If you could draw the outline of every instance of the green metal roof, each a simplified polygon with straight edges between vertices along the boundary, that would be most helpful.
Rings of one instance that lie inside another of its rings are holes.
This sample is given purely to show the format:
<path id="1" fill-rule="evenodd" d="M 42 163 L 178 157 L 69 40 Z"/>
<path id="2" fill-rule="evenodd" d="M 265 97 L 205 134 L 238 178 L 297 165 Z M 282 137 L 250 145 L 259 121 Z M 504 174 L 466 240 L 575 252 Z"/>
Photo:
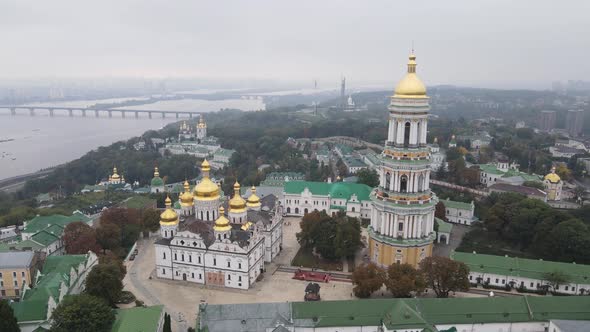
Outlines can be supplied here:
<path id="1" fill-rule="evenodd" d="M 452 324 L 475 324 L 479 323 L 545 321 L 552 319 L 569 319 L 586 320 L 590 319 L 590 297 L 530 297 L 519 297 L 443 298 L 395 299 L 378 299 L 339 301 L 297 302 L 292 303 L 293 318 L 296 323 L 304 321 L 316 328 L 338 326 L 378 326 L 382 323 L 390 330 L 417 328 L 435 330 L 433 325 Z"/>
<path id="2" fill-rule="evenodd" d="M 331 198 L 340 198 L 349 200 L 352 195 L 356 194 L 358 201 L 368 201 L 372 188 L 364 184 L 344 182 L 329 183 L 325 182 L 299 181 L 289 181 L 284 184 L 284 191 L 288 194 L 299 194 L 307 188 L 313 195 L 324 196 L 330 195 Z"/>
<path id="3" fill-rule="evenodd" d="M 470 203 L 461 202 L 457 201 L 452 201 L 447 198 L 446 200 L 441 200 L 445 207 L 458 209 L 465 210 L 470 210 L 470 212 L 473 208 L 473 205 Z"/>
<path id="4" fill-rule="evenodd" d="M 48 256 L 43 267 L 42 276 L 34 288 L 26 292 L 22 301 L 13 303 L 11 305 L 19 322 L 36 321 L 42 321 L 46 319 L 47 313 L 47 305 L 50 296 L 52 296 L 56 302 L 59 301 L 59 296 L 60 286 L 63 281 L 68 287 L 71 281 L 69 280 L 71 268 L 75 268 L 87 259 L 87 255 L 66 255 L 64 256 Z"/>
<path id="5" fill-rule="evenodd" d="M 151 186 L 154 187 L 159 187 L 164 185 L 164 182 L 162 178 L 158 176 L 159 177 L 156 177 L 152 178 L 151 182 Z"/>
<path id="6" fill-rule="evenodd" d="M 465 263 L 469 268 L 471 272 L 491 273 L 495 274 L 518 277 L 524 277 L 534 279 L 544 279 L 544 274 L 558 271 L 562 272 L 568 275 L 573 283 L 590 284 L 590 265 L 577 264 L 573 263 L 566 263 L 547 261 L 503 256 L 489 255 L 458 252 L 451 253 L 451 259 Z"/>
<path id="7" fill-rule="evenodd" d="M 437 218 L 435 216 L 435 220 L 438 226 L 438 232 L 441 233 L 451 233 L 453 225 L 442 220 L 443 219 Z"/>
<path id="8" fill-rule="evenodd" d="M 36 233 L 53 225 L 58 225 L 64 228 L 68 224 L 72 222 L 79 221 L 87 223 L 91 221 L 91 219 L 80 213 L 76 212 L 70 216 L 59 215 L 59 214 L 47 216 L 38 216 L 28 221 L 26 226 L 23 231 L 25 233 Z"/>
<path id="9" fill-rule="evenodd" d="M 15 250 L 22 250 L 30 248 L 30 250 L 40 250 L 44 248 L 44 246 L 43 246 L 38 243 L 31 240 L 26 240 L 16 243 L 0 243 L 0 252 L 4 252 L 11 251 L 11 248 L 15 248 Z"/>
<path id="10" fill-rule="evenodd" d="M 489 174 L 502 175 L 505 173 L 497 169 L 497 166 L 494 164 L 480 164 L 479 167 L 481 171 Z"/>
<path id="11" fill-rule="evenodd" d="M 31 238 L 31 240 L 44 246 L 47 246 L 59 240 L 60 235 L 57 236 L 45 230 L 43 230 L 39 232 L 34 234 Z"/>
<path id="12" fill-rule="evenodd" d="M 158 329 L 158 324 L 163 314 L 164 305 L 154 305 L 156 306 L 144 307 L 138 307 L 123 309 L 116 309 L 116 319 L 112 327 L 111 332 L 156 332 Z"/>

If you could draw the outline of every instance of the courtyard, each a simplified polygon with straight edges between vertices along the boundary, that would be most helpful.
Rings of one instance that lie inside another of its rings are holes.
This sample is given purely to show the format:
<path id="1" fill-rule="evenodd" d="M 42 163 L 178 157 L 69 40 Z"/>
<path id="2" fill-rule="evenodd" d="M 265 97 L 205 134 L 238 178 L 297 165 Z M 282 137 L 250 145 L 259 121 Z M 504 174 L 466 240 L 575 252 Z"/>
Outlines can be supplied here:
<path id="1" fill-rule="evenodd" d="M 160 280 L 154 277 L 155 263 L 155 252 L 154 239 L 143 239 L 138 242 L 139 253 L 135 260 L 127 263 L 127 274 L 123 282 L 125 289 L 134 293 L 139 300 L 144 301 L 146 305 L 163 304 L 172 318 L 173 330 L 178 331 L 186 331 L 187 327 L 194 326 L 199 303 L 204 302 L 213 304 L 232 303 L 303 301 L 304 291 L 309 282 L 292 279 L 293 274 L 277 271 L 278 265 L 290 265 L 291 261 L 299 249 L 295 234 L 299 231 L 299 218 L 289 217 L 285 219 L 283 238 L 283 250 L 273 263 L 265 265 L 267 270 L 262 281 L 258 282 L 249 291 L 241 290 L 225 289 L 179 281 Z M 322 284 L 320 293 L 323 300 L 340 300 L 352 298 L 352 284 L 345 282 L 333 282 Z"/>

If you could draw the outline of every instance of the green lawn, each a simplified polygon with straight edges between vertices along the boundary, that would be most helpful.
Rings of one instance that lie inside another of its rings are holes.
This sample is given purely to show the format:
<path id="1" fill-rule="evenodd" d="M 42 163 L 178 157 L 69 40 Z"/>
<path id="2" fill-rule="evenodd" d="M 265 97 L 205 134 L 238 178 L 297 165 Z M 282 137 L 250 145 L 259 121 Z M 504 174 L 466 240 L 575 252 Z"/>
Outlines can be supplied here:
<path id="1" fill-rule="evenodd" d="M 323 259 L 316 256 L 312 253 L 311 249 L 300 248 L 293 260 L 291 265 L 295 267 L 299 267 L 316 268 L 324 270 L 335 271 L 342 271 L 343 266 L 341 261 L 332 261 Z"/>

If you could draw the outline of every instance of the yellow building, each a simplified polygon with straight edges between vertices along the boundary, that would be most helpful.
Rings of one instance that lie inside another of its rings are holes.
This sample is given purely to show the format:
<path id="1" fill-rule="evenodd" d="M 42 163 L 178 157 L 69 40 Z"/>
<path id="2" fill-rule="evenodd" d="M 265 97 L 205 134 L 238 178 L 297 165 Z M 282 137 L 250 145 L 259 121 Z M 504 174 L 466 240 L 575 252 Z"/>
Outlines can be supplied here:
<path id="1" fill-rule="evenodd" d="M 431 152 L 426 140 L 427 136 L 428 114 L 430 108 L 425 86 L 416 74 L 416 57 L 411 53 L 407 66 L 407 73 L 397 85 L 389 105 L 388 136 L 383 153 L 379 156 L 380 162 L 378 171 L 380 178 L 379 186 L 372 191 L 370 198 L 372 202 L 371 221 L 368 231 L 370 260 L 381 266 L 388 266 L 395 263 L 405 263 L 417 266 L 423 259 L 432 255 L 432 248 L 435 237 L 434 226 L 435 221 L 434 214 L 435 206 L 438 200 L 435 194 L 431 192 L 429 185 L 431 165 Z"/>
<path id="2" fill-rule="evenodd" d="M 30 286 L 35 277 L 37 254 L 31 251 L 15 251 L 13 252 L 4 252 L 0 253 L 0 298 L 19 298 L 22 294 L 25 285 Z"/>

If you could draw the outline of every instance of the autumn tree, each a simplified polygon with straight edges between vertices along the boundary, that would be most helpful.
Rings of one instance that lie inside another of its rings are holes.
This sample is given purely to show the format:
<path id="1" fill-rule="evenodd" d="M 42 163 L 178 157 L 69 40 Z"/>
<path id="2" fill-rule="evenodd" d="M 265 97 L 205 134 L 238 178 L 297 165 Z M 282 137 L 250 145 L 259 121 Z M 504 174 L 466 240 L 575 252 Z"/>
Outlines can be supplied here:
<path id="1" fill-rule="evenodd" d="M 469 279 L 468 281 L 469 269 L 464 263 L 452 260 L 446 257 L 434 256 L 423 259 L 420 263 L 420 270 L 424 278 L 427 287 L 433 289 L 439 299 L 448 297 L 450 292 L 461 291 L 465 291 L 469 289 Z"/>
<path id="2" fill-rule="evenodd" d="M 52 323 L 50 331 L 55 332 L 84 331 L 105 332 L 111 331 L 112 324 L 115 320 L 115 312 L 103 299 L 86 294 L 81 294 L 77 295 L 71 295 L 67 296 L 61 301 L 52 314 Z"/>
<path id="3" fill-rule="evenodd" d="M 63 237 L 65 249 L 67 254 L 86 254 L 89 250 L 98 253 L 102 250 L 97 241 L 96 232 L 93 228 L 82 222 L 72 222 L 65 227 Z"/>
<path id="4" fill-rule="evenodd" d="M 154 209 L 149 208 L 151 209 L 146 209 L 142 211 L 141 224 L 141 228 L 143 232 L 154 232 L 158 230 L 159 228 L 160 214 L 161 213 Z"/>
<path id="5" fill-rule="evenodd" d="M 395 298 L 404 298 L 411 297 L 413 293 L 421 293 L 425 288 L 425 282 L 421 273 L 411 265 L 407 264 L 393 264 L 388 267 L 386 277 L 384 283 L 386 287 L 392 294 Z"/>
<path id="6" fill-rule="evenodd" d="M 20 328 L 19 328 L 17 320 L 14 314 L 13 310 L 7 301 L 2 299 L 0 302 L 0 331 L 13 332 L 20 332 Z"/>
<path id="7" fill-rule="evenodd" d="M 300 232 L 296 234 L 298 241 L 302 247 L 309 249 L 313 249 L 324 258 L 332 260 L 351 256 L 362 246 L 360 223 L 356 218 L 350 218 L 343 214 L 333 217 L 328 216 L 325 211 L 312 211 L 304 216 L 300 224 L 301 228 Z"/>
<path id="8" fill-rule="evenodd" d="M 440 219 L 444 221 L 448 221 L 447 217 L 446 216 L 446 208 L 443 202 L 441 201 L 440 201 L 436 204 L 435 209 L 435 217 Z"/>
<path id="9" fill-rule="evenodd" d="M 385 271 L 374 263 L 369 263 L 364 265 L 356 267 L 352 275 L 352 281 L 354 286 L 353 291 L 355 295 L 360 298 L 366 298 L 370 297 L 372 293 L 380 289 L 384 283 L 385 277 Z"/>
<path id="10" fill-rule="evenodd" d="M 97 235 L 97 239 L 99 243 L 105 251 L 109 250 L 113 251 L 121 247 L 121 228 L 117 225 L 113 223 L 102 223 L 96 230 Z"/>
<path id="11" fill-rule="evenodd" d="M 103 299 L 112 306 L 119 300 L 123 287 L 122 280 L 123 276 L 120 267 L 114 264 L 97 264 L 90 272 L 86 280 L 86 293 Z"/>

